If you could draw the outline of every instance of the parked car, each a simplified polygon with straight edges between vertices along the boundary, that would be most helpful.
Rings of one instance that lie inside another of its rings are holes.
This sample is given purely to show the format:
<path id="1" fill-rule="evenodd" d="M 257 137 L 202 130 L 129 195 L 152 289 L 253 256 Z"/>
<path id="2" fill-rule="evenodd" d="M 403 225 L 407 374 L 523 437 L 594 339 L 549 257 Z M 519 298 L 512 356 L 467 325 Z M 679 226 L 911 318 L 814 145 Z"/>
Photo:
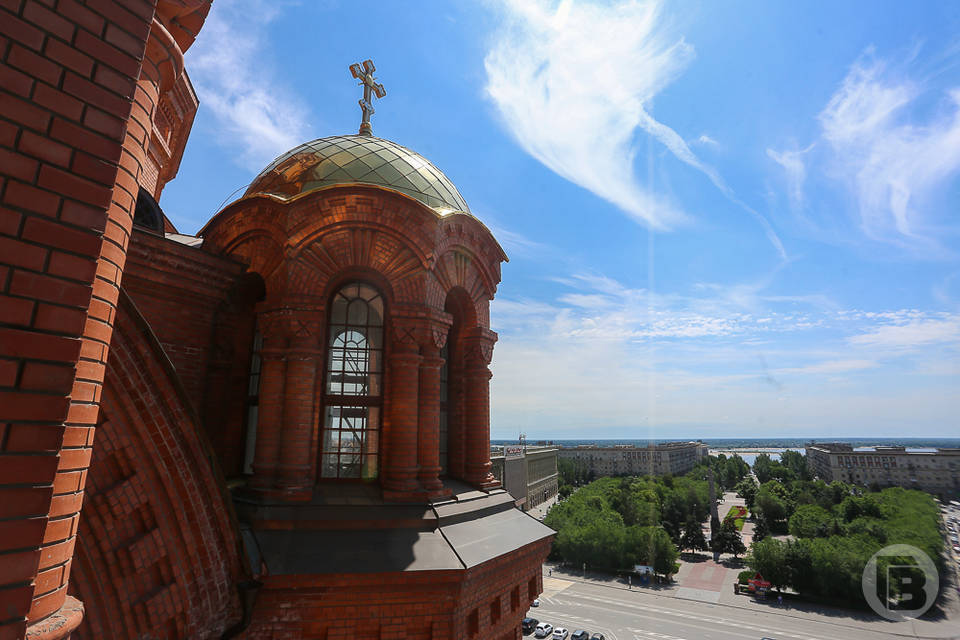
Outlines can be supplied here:
<path id="1" fill-rule="evenodd" d="M 605 636 L 601 633 L 595 633 L 591 636 L 590 640 L 605 640 Z"/>
<path id="2" fill-rule="evenodd" d="M 584 630 L 575 630 L 571 636 L 571 640 L 590 640 L 590 635 L 588 631 Z"/>
<path id="3" fill-rule="evenodd" d="M 539 607 L 540 605 L 540 603 L 539 599 L 534 599 L 532 603 L 531 604 L 532 607 Z"/>
<path id="4" fill-rule="evenodd" d="M 551 634 L 553 630 L 552 624 L 545 622 L 540 622 L 536 627 L 534 635 L 537 638 L 544 638 Z"/>
<path id="5" fill-rule="evenodd" d="M 526 635 L 532 633 L 540 622 L 536 619 L 532 618 L 523 618 L 521 626 L 523 635 Z"/>
<path id="6" fill-rule="evenodd" d="M 553 636 L 553 640 L 565 640 L 568 636 L 568 632 L 566 628 L 560 627 L 554 628 Z"/>

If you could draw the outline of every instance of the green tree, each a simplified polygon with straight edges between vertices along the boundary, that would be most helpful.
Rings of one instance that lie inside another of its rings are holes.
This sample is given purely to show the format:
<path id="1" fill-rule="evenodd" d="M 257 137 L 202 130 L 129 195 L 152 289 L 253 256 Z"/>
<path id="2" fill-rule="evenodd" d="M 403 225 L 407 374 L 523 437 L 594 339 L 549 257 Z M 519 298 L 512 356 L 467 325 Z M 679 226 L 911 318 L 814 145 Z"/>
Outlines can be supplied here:
<path id="1" fill-rule="evenodd" d="M 798 507 L 789 520 L 789 531 L 791 535 L 800 538 L 824 537 L 832 535 L 835 531 L 834 517 L 827 511 L 818 505 L 806 504 Z"/>
<path id="2" fill-rule="evenodd" d="M 762 512 L 756 513 L 756 523 L 753 534 L 753 542 L 757 542 L 766 538 L 770 535 L 770 529 L 766 518 Z"/>
<path id="3" fill-rule="evenodd" d="M 807 481 L 812 479 L 812 475 L 808 466 L 805 454 L 795 451 L 789 450 L 782 453 L 780 457 L 780 464 L 789 469 L 798 479 Z"/>
<path id="4" fill-rule="evenodd" d="M 746 548 L 742 540 L 740 533 L 732 519 L 725 519 L 720 528 L 718 535 L 714 537 L 711 543 L 712 550 L 719 553 L 731 553 L 736 557 L 745 552 Z"/>
<path id="5" fill-rule="evenodd" d="M 774 586 L 780 589 L 791 585 L 791 572 L 788 562 L 787 543 L 771 538 L 767 538 L 760 541 L 755 541 L 751 546 L 751 552 L 745 559 L 748 566 L 755 571 L 759 573 Z"/>
<path id="6" fill-rule="evenodd" d="M 772 485 L 780 483 L 768 482 L 761 486 L 757 493 L 755 504 L 758 509 L 762 511 L 770 524 L 787 518 L 787 505 L 778 492 L 773 489 Z"/>
<path id="7" fill-rule="evenodd" d="M 762 485 L 772 479 L 773 464 L 769 455 L 765 453 L 761 453 L 756 457 L 753 467 L 754 474 Z"/>
<path id="8" fill-rule="evenodd" d="M 746 477 L 739 481 L 734 488 L 738 496 L 744 499 L 746 505 L 749 511 L 754 512 L 754 505 L 758 489 L 757 483 L 750 477 Z"/>
<path id="9" fill-rule="evenodd" d="M 708 543 L 703 533 L 701 523 L 696 520 L 692 517 L 689 517 L 686 522 L 679 546 L 681 550 L 702 551 L 708 550 Z"/>
<path id="10" fill-rule="evenodd" d="M 679 556 L 677 549 L 670 537 L 662 527 L 656 527 L 652 537 L 652 544 L 654 551 L 654 555 L 652 565 L 656 573 L 667 576 L 675 572 L 676 562 Z"/>

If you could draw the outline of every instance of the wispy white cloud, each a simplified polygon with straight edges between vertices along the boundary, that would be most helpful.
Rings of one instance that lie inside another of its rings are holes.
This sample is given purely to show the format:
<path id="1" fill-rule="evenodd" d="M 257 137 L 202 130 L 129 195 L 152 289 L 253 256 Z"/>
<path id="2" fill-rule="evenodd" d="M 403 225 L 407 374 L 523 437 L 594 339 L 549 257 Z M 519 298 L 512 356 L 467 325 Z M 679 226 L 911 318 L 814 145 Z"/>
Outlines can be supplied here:
<path id="1" fill-rule="evenodd" d="M 939 317 L 922 317 L 903 322 L 883 325 L 849 338 L 849 342 L 854 345 L 876 348 L 905 350 L 934 345 L 949 345 L 960 348 L 960 314 L 938 314 Z"/>
<path id="2" fill-rule="evenodd" d="M 216 0 L 204 26 L 203 35 L 187 53 L 189 73 L 204 108 L 209 109 L 215 117 L 219 142 L 237 154 L 238 163 L 249 170 L 259 171 L 280 153 L 301 143 L 307 136 L 307 110 L 298 94 L 275 80 L 263 38 L 265 29 L 290 3 L 261 0 Z"/>
<path id="3" fill-rule="evenodd" d="M 785 150 L 780 152 L 767 148 L 767 155 L 784 169 L 786 176 L 787 188 L 792 210 L 796 213 L 800 213 L 803 209 L 804 197 L 804 183 L 806 179 L 806 168 L 803 156 L 814 147 L 815 143 L 802 150 Z"/>
<path id="4" fill-rule="evenodd" d="M 596 273 L 581 273 L 554 280 L 566 288 L 548 300 L 498 298 L 492 303 L 491 322 L 500 335 L 493 364 L 492 410 L 494 430 L 507 436 L 514 427 L 551 437 L 561 437 L 566 426 L 577 436 L 586 428 L 632 427 L 632 437 L 645 437 L 668 425 L 734 425 L 737 429 L 790 428 L 803 430 L 894 425 L 920 396 L 938 404 L 925 408 L 925 425 L 937 425 L 960 409 L 960 400 L 947 389 L 956 385 L 957 359 L 948 354 L 960 354 L 960 314 L 909 309 L 877 310 L 839 309 L 830 299 L 816 294 L 785 296 L 770 293 L 763 284 L 703 285 L 684 295 L 635 288 Z"/>
<path id="5" fill-rule="evenodd" d="M 681 73 L 693 55 L 693 49 L 681 39 L 665 37 L 658 2 L 624 2 L 607 6 L 562 2 L 554 8 L 546 2 L 527 0 L 503 0 L 503 21 L 485 61 L 488 80 L 487 90 L 502 115 L 507 127 L 525 150 L 561 176 L 589 190 L 658 230 L 674 227 L 688 218 L 677 206 L 638 182 L 632 168 L 637 154 L 633 135 L 642 124 L 647 130 L 659 124 L 646 111 L 644 106 Z"/>
<path id="6" fill-rule="evenodd" d="M 960 88 L 952 88 L 937 96 L 932 93 L 924 80 L 912 72 L 911 61 L 895 64 L 878 56 L 871 47 L 855 62 L 819 116 L 821 134 L 831 174 L 848 186 L 856 202 L 857 221 L 864 234 L 871 239 L 935 255 L 944 252 L 939 239 L 943 224 L 955 224 L 930 204 L 960 173 Z M 797 152 L 768 150 L 769 155 L 787 171 L 788 192 L 793 203 L 802 202 L 806 168 Z M 918 107 L 929 107 L 931 97 L 937 105 L 924 120 L 918 117 Z"/>
<path id="7" fill-rule="evenodd" d="M 719 148 L 720 146 L 719 142 L 710 136 L 706 134 L 702 134 L 695 141 L 695 143 L 706 146 L 710 146 L 715 148 Z"/>
<path id="8" fill-rule="evenodd" d="M 798 367 L 783 368 L 776 371 L 777 375 L 794 374 L 802 374 L 819 375 L 845 373 L 872 369 L 878 367 L 879 363 L 873 360 L 861 359 L 844 359 L 842 360 L 829 360 Z"/>
<path id="9" fill-rule="evenodd" d="M 680 75 L 695 55 L 693 47 L 671 32 L 658 0 L 625 0 L 611 5 L 575 4 L 567 0 L 555 5 L 545 0 L 502 0 L 503 21 L 485 61 L 488 80 L 487 91 L 499 110 L 508 129 L 527 152 L 561 176 L 593 192 L 654 229 L 670 229 L 689 220 L 687 215 L 674 203 L 637 179 L 633 163 L 640 149 L 635 137 L 640 130 L 665 146 L 677 159 L 704 173 L 725 196 L 756 219 L 782 258 L 787 256 L 782 244 L 766 217 L 736 197 L 716 169 L 701 161 L 678 132 L 652 116 L 650 106 L 658 93 Z M 705 134 L 699 141 L 714 142 Z"/>

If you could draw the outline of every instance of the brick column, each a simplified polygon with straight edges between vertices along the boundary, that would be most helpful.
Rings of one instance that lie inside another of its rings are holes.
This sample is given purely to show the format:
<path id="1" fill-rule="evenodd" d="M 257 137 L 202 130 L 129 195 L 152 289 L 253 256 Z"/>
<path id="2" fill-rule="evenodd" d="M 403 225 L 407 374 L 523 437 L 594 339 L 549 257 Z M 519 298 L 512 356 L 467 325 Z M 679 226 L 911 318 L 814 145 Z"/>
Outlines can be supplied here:
<path id="1" fill-rule="evenodd" d="M 384 427 L 386 446 L 383 452 L 385 465 L 382 481 L 384 498 L 394 500 L 413 499 L 417 497 L 419 487 L 417 482 L 419 369 L 421 358 L 419 351 L 416 322 L 402 318 L 390 318 L 391 338 L 387 375 L 387 421 Z"/>
<path id="2" fill-rule="evenodd" d="M 0 87 L 0 166 L 0 403 L 0 591 L 3 603 L 0 638 L 22 637 L 28 632 L 35 637 L 66 638 L 82 620 L 82 606 L 66 593 L 105 366 L 142 167 L 160 87 L 180 73 L 176 63 L 160 69 L 160 59 L 182 60 L 158 27 L 151 32 L 155 1 L 131 0 L 123 5 L 72 6 L 53 12 L 47 3 L 30 0 L 0 5 L 2 83 Z"/>
<path id="3" fill-rule="evenodd" d="M 284 397 L 286 382 L 286 361 L 287 339 L 282 320 L 278 319 L 276 311 L 265 311 L 259 315 L 259 324 L 263 338 L 263 346 L 260 353 L 262 361 L 259 395 L 259 409 L 253 467 L 254 475 L 250 483 L 255 489 L 266 490 L 272 489 L 276 484 L 284 409 Z"/>
<path id="4" fill-rule="evenodd" d="M 498 482 L 491 472 L 489 427 L 489 381 L 492 375 L 489 369 L 496 334 L 479 326 L 465 332 L 463 339 L 465 368 L 463 377 L 464 381 L 464 392 L 465 460 L 464 480 L 480 488 L 487 489 L 499 486 Z"/>
<path id="5" fill-rule="evenodd" d="M 318 336 L 322 334 L 323 325 L 322 314 L 298 311 L 291 311 L 289 322 L 289 345 L 285 355 L 286 362 L 283 419 L 278 470 L 280 487 L 286 497 L 309 500 L 315 483 L 316 438 L 318 421 L 315 411 L 316 403 L 318 367 L 323 361 L 323 353 L 319 346 Z"/>
<path id="6" fill-rule="evenodd" d="M 440 378 L 440 371 L 444 361 L 440 356 L 440 351 L 445 343 L 449 330 L 449 322 L 433 320 L 426 324 L 422 332 L 421 343 L 421 360 L 419 372 L 418 453 L 419 471 L 418 478 L 422 489 L 431 497 L 444 496 L 443 486 L 439 478 L 441 468 L 439 458 Z"/>

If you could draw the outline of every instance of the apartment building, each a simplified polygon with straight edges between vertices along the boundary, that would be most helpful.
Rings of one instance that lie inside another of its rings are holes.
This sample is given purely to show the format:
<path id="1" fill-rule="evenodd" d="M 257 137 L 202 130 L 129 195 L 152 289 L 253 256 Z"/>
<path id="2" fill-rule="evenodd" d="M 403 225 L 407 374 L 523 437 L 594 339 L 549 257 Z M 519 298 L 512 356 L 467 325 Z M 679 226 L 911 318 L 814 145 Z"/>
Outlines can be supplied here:
<path id="1" fill-rule="evenodd" d="M 912 449 L 884 446 L 855 448 L 845 443 L 811 443 L 806 447 L 807 463 L 816 476 L 827 482 L 836 480 L 863 485 L 899 486 L 945 496 L 960 494 L 960 448 L 940 449 Z"/>
<path id="2" fill-rule="evenodd" d="M 491 473 L 500 481 L 502 486 L 517 500 L 517 505 L 526 510 L 539 505 L 557 494 L 558 490 L 557 448 L 552 446 L 539 446 L 507 445 L 491 447 Z"/>
<path id="3" fill-rule="evenodd" d="M 581 445 L 574 447 L 564 447 L 559 450 L 560 458 L 573 460 L 585 464 L 597 476 L 640 475 L 682 475 L 693 469 L 697 462 L 708 455 L 708 446 L 698 441 L 651 444 L 646 446 L 620 445 L 605 447 L 593 445 Z"/>

